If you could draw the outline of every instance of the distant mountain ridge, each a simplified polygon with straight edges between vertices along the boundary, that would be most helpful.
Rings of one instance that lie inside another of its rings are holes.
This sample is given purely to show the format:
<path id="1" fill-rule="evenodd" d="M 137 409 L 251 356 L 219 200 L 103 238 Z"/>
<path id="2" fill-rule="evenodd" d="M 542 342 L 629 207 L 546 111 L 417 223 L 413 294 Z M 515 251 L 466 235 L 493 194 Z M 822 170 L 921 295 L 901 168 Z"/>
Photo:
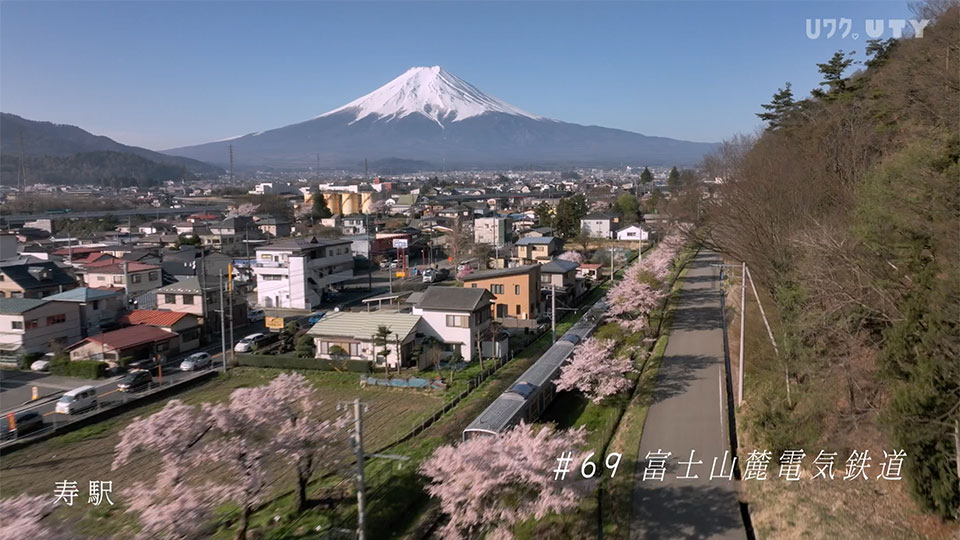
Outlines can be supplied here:
<path id="1" fill-rule="evenodd" d="M 124 145 L 105 136 L 95 135 L 75 126 L 27 119 L 11 113 L 0 113 L 0 154 L 11 156 L 18 156 L 20 152 L 20 138 L 22 133 L 24 155 L 28 157 L 38 157 L 42 156 L 65 157 L 80 153 L 101 152 L 115 152 L 132 154 L 163 165 L 181 167 L 192 173 L 205 174 L 223 173 L 223 169 L 191 158 L 161 153 L 139 147 Z"/>
<path id="2" fill-rule="evenodd" d="M 436 168 L 476 167 L 555 166 L 693 165 L 718 145 L 642 135 L 623 130 L 569 123 L 537 116 L 487 94 L 438 66 L 412 68 L 380 88 L 358 99 L 304 122 L 209 143 L 172 149 L 165 152 L 220 164 L 226 164 L 229 146 L 233 146 L 235 162 L 241 166 L 305 168 L 316 165 L 318 156 L 321 166 L 358 168 L 363 162 L 390 159 L 428 162 Z"/>

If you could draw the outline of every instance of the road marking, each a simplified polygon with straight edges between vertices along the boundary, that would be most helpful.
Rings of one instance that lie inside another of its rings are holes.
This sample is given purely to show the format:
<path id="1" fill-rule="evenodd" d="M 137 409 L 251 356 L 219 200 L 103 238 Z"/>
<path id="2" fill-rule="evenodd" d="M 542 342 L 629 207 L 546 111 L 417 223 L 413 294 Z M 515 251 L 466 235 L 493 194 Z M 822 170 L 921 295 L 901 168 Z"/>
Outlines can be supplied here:
<path id="1" fill-rule="evenodd" d="M 108 392 L 101 394 L 101 397 L 103 397 L 119 391 L 119 389 L 115 389 Z"/>
<path id="2" fill-rule="evenodd" d="M 51 411 L 47 413 L 44 413 L 43 416 L 45 417 L 56 413 L 56 411 Z"/>

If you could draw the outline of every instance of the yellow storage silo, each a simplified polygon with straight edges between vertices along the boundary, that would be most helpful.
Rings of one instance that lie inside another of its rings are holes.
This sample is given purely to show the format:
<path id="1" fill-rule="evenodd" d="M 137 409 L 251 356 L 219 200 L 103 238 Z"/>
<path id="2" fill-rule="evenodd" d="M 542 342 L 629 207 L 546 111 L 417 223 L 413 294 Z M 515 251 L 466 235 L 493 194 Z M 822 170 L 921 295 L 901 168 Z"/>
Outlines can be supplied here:
<path id="1" fill-rule="evenodd" d="M 366 191 L 360 193 L 361 207 L 361 211 L 364 213 L 369 213 L 372 211 L 374 200 L 374 193 Z"/>
<path id="2" fill-rule="evenodd" d="M 358 212 L 359 202 L 359 194 L 355 193 L 342 193 L 342 215 L 348 215 L 353 214 Z"/>
<path id="3" fill-rule="evenodd" d="M 325 200 L 327 204 L 328 209 L 334 214 L 343 214 L 341 205 L 340 194 L 335 192 L 333 193 L 324 193 L 323 195 Z"/>

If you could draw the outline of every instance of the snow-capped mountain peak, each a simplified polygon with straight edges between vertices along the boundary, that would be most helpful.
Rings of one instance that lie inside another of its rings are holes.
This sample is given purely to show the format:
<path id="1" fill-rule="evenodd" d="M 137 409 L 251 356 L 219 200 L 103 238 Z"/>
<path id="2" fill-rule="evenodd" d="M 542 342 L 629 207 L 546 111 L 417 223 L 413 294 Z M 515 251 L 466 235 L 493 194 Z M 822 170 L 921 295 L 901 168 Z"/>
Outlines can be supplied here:
<path id="1" fill-rule="evenodd" d="M 324 117 L 343 112 L 356 114 L 352 123 L 372 115 L 379 119 L 391 120 L 405 117 L 412 114 L 421 114 L 443 126 L 445 122 L 455 122 L 486 113 L 497 112 L 537 119 L 541 118 L 484 93 L 472 85 L 438 66 L 412 68 L 380 88 L 345 105 L 316 117 Z"/>

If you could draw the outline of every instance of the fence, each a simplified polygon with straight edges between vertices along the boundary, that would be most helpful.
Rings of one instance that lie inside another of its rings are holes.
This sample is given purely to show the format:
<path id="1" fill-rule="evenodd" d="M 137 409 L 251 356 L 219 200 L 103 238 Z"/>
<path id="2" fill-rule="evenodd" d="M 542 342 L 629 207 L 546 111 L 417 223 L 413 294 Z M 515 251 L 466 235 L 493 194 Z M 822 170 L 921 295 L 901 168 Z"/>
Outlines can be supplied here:
<path id="1" fill-rule="evenodd" d="M 219 371 L 212 368 L 203 371 L 192 372 L 175 380 L 168 379 L 152 383 L 147 390 L 135 393 L 117 392 L 110 394 L 117 397 L 109 400 L 99 399 L 94 407 L 78 416 L 52 415 L 53 419 L 41 429 L 22 436 L 17 436 L 0 444 L 0 455 L 14 451 L 36 442 L 84 427 L 150 402 L 158 400 L 178 390 L 182 387 L 192 385 L 216 375 Z M 47 404 L 54 400 L 49 399 L 28 407 L 21 408 L 17 412 L 25 411 L 35 407 Z"/>

